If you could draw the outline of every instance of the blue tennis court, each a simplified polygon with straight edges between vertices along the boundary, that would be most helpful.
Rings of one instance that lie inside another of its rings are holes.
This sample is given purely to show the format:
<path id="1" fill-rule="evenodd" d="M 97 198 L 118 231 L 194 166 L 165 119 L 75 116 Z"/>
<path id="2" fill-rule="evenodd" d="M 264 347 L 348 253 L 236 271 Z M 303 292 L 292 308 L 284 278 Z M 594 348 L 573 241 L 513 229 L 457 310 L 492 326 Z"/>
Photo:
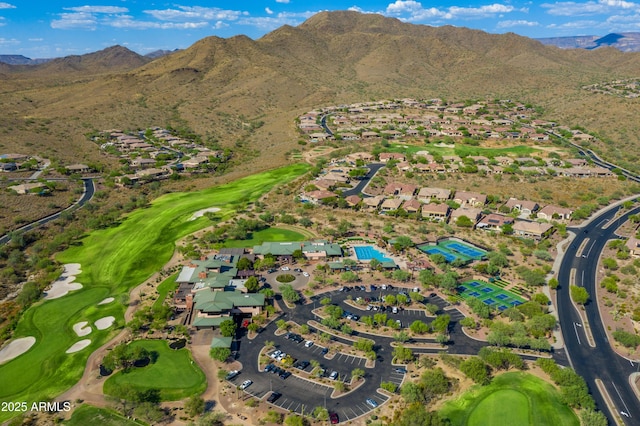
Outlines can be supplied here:
<path id="1" fill-rule="evenodd" d="M 480 290 L 485 293 L 490 293 L 494 291 L 494 290 L 488 287 L 486 287 Z"/>
<path id="2" fill-rule="evenodd" d="M 474 297 L 478 297 L 482 295 L 481 294 L 477 292 L 473 291 L 474 292 L 470 292 L 469 295 L 470 296 Z"/>
<path id="3" fill-rule="evenodd" d="M 447 262 L 452 262 L 456 260 L 457 256 L 448 252 L 444 251 L 437 247 L 431 247 L 424 250 L 426 253 L 430 255 L 435 254 L 439 254 L 443 256 Z"/>
<path id="4" fill-rule="evenodd" d="M 460 243 L 454 242 L 447 245 L 447 247 L 465 255 L 476 258 L 481 257 L 487 253 L 483 250 L 477 249 Z"/>
<path id="5" fill-rule="evenodd" d="M 486 299 L 482 302 L 488 305 L 492 305 L 496 303 L 493 299 L 489 298 Z"/>
<path id="6" fill-rule="evenodd" d="M 505 294 L 499 294 L 495 297 L 498 299 L 502 301 L 509 299 L 509 297 Z"/>
<path id="7" fill-rule="evenodd" d="M 481 284 L 480 283 L 476 281 L 471 281 L 473 282 L 469 282 L 468 285 L 475 288 L 476 287 L 481 286 Z"/>
<path id="8" fill-rule="evenodd" d="M 476 280 L 471 280 L 460 284 L 456 287 L 459 296 L 465 299 L 474 298 L 493 308 L 503 311 L 511 306 L 517 306 L 523 304 L 525 300 L 516 294 L 510 291 L 487 282 Z"/>
<path id="9" fill-rule="evenodd" d="M 497 308 L 501 311 L 503 311 L 507 309 L 508 307 L 504 305 L 501 305 Z"/>

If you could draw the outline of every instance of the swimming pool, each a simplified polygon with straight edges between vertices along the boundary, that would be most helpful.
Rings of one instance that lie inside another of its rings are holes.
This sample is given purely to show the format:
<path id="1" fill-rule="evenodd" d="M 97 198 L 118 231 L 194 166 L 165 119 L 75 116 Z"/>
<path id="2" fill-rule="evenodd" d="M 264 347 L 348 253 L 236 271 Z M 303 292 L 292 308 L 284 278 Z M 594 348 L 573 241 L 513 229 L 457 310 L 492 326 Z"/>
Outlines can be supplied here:
<path id="1" fill-rule="evenodd" d="M 377 250 L 371 246 L 354 246 L 354 250 L 357 257 L 359 261 L 370 261 L 371 259 L 375 259 L 382 262 L 392 261 L 392 259 L 385 257 L 384 254 Z"/>

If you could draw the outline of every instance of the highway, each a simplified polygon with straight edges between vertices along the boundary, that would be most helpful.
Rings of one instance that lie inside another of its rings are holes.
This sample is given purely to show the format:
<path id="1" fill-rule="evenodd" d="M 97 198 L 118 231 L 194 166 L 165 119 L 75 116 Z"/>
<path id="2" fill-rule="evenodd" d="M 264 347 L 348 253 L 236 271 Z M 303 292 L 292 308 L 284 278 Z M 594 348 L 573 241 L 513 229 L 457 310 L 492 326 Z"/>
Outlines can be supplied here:
<path id="1" fill-rule="evenodd" d="M 95 187 L 92 178 L 83 178 L 84 188 L 84 192 L 78 201 L 67 208 L 61 211 L 32 222 L 17 229 L 11 232 L 24 232 L 29 231 L 49 222 L 59 218 L 62 213 L 66 211 L 72 211 L 82 207 L 85 204 L 92 199 L 95 192 Z M 10 235 L 7 234 L 0 237 L 0 245 L 4 245 L 10 241 Z"/>
<path id="2" fill-rule="evenodd" d="M 568 228 L 577 235 L 569 244 L 558 272 L 560 286 L 557 295 L 558 312 L 566 349 L 572 365 L 576 372 L 585 379 L 599 409 L 607 415 L 611 424 L 615 424 L 614 415 L 610 413 L 596 385 L 596 378 L 601 380 L 616 407 L 617 417 L 622 419 L 627 425 L 640 425 L 640 404 L 629 382 L 629 375 L 637 371 L 637 360 L 629 360 L 620 356 L 611 349 L 600 316 L 597 303 L 594 297 L 596 293 L 596 275 L 599 258 L 608 241 L 617 237 L 614 232 L 627 220 L 629 215 L 640 213 L 639 207 L 619 215 L 620 206 L 599 214 L 596 214 L 588 224 L 579 228 Z M 585 310 L 595 343 L 595 348 L 589 345 L 580 317 L 570 299 L 570 283 L 585 287 L 592 299 L 585 305 Z M 575 283 L 571 283 L 572 269 Z"/>

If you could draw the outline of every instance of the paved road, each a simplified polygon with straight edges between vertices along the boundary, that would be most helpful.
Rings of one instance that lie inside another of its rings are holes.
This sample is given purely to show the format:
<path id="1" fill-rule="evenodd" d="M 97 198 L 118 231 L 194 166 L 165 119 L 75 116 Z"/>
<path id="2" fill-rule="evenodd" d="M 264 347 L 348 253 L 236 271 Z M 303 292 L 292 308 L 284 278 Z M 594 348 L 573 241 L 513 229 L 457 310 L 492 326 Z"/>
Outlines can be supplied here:
<path id="1" fill-rule="evenodd" d="M 353 195 L 359 195 L 365 198 L 370 197 L 370 195 L 363 193 L 364 188 L 368 185 L 370 181 L 381 168 L 386 165 L 383 163 L 372 163 L 366 166 L 370 170 L 363 179 L 361 179 L 355 187 L 349 190 L 343 192 L 343 196 L 345 197 Z"/>
<path id="2" fill-rule="evenodd" d="M 59 212 L 40 219 L 23 226 L 12 232 L 25 232 L 36 228 L 42 225 L 59 218 L 62 213 L 66 211 L 72 211 L 82 207 L 86 203 L 91 200 L 95 192 L 95 186 L 91 178 L 83 178 L 84 188 L 84 192 L 78 201 L 69 207 Z M 0 245 L 4 245 L 10 241 L 10 236 L 7 234 L 0 238 Z"/>
<path id="3" fill-rule="evenodd" d="M 611 424 L 615 424 L 613 415 L 609 413 L 595 383 L 596 378 L 602 380 L 618 411 L 625 411 L 630 417 L 620 416 L 627 425 L 640 425 L 640 405 L 628 381 L 629 375 L 637 370 L 637 365 L 616 354 L 611 348 L 602 323 L 596 302 L 592 301 L 586 305 L 586 312 L 596 346 L 592 348 L 588 343 L 578 314 L 571 303 L 569 288 L 571 272 L 575 267 L 575 284 L 585 287 L 589 295 L 595 295 L 597 261 L 608 240 L 616 237 L 614 233 L 618 227 L 624 223 L 630 214 L 640 214 L 640 207 L 616 217 L 619 207 L 595 216 L 585 227 L 569 229 L 577 235 L 567 249 L 558 273 L 558 278 L 561 285 L 558 292 L 558 312 L 566 349 L 574 368 L 586 381 L 599 409 L 608 415 Z M 581 254 L 579 251 L 582 244 L 584 244 Z"/>

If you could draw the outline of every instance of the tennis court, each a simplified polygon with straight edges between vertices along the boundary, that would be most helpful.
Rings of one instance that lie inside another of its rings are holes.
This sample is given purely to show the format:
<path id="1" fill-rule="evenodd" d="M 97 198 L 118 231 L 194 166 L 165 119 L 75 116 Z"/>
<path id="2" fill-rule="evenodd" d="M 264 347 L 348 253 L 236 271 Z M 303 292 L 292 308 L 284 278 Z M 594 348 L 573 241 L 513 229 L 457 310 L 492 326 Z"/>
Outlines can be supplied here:
<path id="1" fill-rule="evenodd" d="M 462 242 L 447 240 L 449 241 L 444 241 L 440 244 L 448 249 L 466 256 L 471 258 L 477 260 L 481 259 L 485 257 L 487 253 L 486 251 L 477 247 L 466 244 L 460 243 Z"/>
<path id="2" fill-rule="evenodd" d="M 465 263 L 468 263 L 474 260 L 479 260 L 485 258 L 487 252 L 484 250 L 468 244 L 448 239 L 445 239 L 434 245 L 432 244 L 426 244 L 418 246 L 417 248 L 427 254 L 430 255 L 438 254 L 444 256 L 446 262 L 450 263 L 459 260 Z"/>
<path id="3" fill-rule="evenodd" d="M 457 288 L 460 297 L 464 299 L 475 298 L 481 301 L 491 307 L 502 311 L 511 306 L 517 306 L 522 304 L 526 301 L 519 296 L 509 291 L 490 283 L 476 280 L 461 283 Z"/>

